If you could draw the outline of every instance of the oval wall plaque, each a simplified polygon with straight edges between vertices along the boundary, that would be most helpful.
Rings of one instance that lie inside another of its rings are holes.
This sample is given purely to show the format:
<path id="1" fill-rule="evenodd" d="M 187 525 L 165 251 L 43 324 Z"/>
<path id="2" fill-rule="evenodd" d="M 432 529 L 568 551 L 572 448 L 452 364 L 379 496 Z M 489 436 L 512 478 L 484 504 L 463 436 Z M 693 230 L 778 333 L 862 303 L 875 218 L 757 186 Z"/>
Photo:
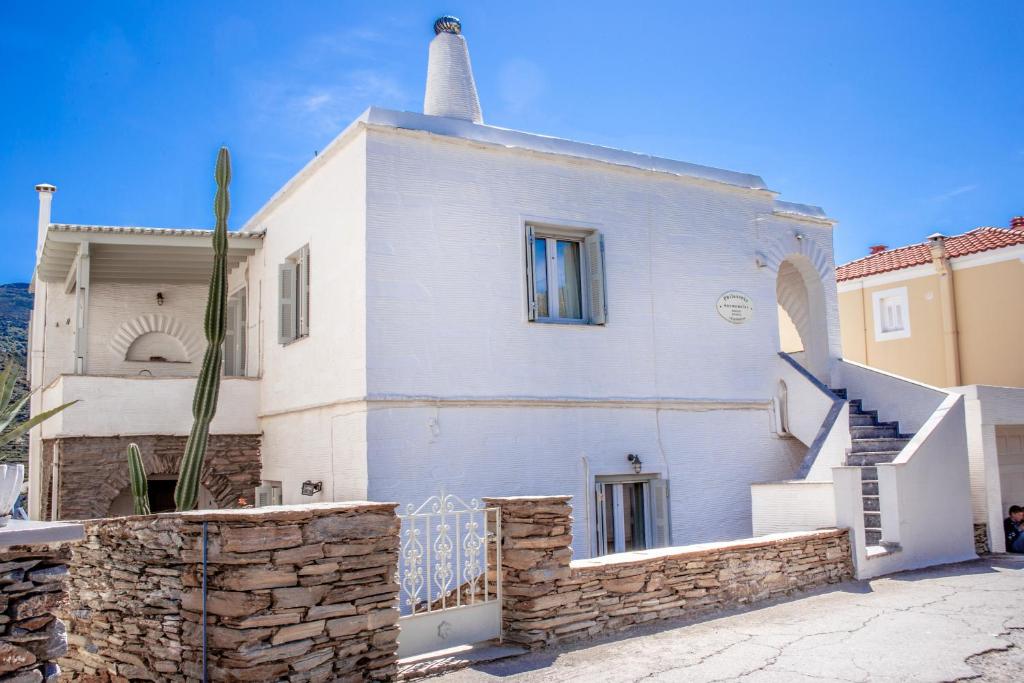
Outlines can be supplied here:
<path id="1" fill-rule="evenodd" d="M 737 291 L 728 291 L 721 295 L 717 302 L 717 311 L 724 319 L 734 324 L 743 324 L 752 318 L 754 309 L 752 299 L 744 293 Z"/>

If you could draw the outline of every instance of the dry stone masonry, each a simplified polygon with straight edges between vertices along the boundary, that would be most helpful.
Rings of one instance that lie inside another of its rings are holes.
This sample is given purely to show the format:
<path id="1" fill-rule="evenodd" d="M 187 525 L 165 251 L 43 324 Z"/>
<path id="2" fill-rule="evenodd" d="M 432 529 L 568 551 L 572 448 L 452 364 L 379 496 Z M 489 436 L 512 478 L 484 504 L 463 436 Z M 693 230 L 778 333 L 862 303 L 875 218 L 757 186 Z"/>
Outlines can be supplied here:
<path id="1" fill-rule="evenodd" d="M 358 681 L 391 679 L 396 675 L 398 625 L 396 571 L 399 527 L 394 504 L 348 502 L 118 518 L 86 522 L 86 539 L 74 547 L 66 618 L 70 652 L 60 665 L 73 681 L 198 681 L 202 678 L 203 524 L 207 524 L 207 662 L 210 681 Z"/>
<path id="2" fill-rule="evenodd" d="M 687 617 L 773 598 L 793 591 L 851 579 L 854 574 L 848 530 L 834 530 L 785 534 L 729 542 L 616 554 L 588 560 L 571 561 L 572 510 L 569 496 L 485 498 L 486 505 L 501 508 L 504 620 L 505 640 L 534 648 L 614 632 L 651 620 Z"/>
<path id="3" fill-rule="evenodd" d="M 0 547 L 0 608 L 0 680 L 27 683 L 56 680 L 58 672 L 56 662 L 66 651 L 65 626 L 53 615 L 66 596 L 64 587 L 70 550 L 66 544 L 47 545 L 17 546 Z"/>
<path id="4" fill-rule="evenodd" d="M 134 442 L 139 445 L 147 475 L 178 474 L 187 436 L 142 435 L 130 437 L 78 437 L 44 440 L 42 451 L 42 470 L 50 473 L 55 451 L 59 453 L 59 519 L 94 519 L 110 515 L 110 504 L 129 484 L 125 453 L 129 443 Z M 261 461 L 260 452 L 260 435 L 240 434 L 210 434 L 200 483 L 210 492 L 219 508 L 234 508 L 241 496 L 252 502 L 255 487 L 260 484 Z M 43 477 L 44 518 L 50 518 L 50 480 Z"/>

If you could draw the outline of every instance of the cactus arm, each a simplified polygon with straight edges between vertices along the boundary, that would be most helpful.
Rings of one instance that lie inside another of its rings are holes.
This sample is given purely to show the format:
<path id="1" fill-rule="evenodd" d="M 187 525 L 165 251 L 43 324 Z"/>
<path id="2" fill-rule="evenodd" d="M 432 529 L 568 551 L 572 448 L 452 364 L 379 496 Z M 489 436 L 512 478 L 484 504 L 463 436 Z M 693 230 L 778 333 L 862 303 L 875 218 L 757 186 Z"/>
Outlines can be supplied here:
<path id="1" fill-rule="evenodd" d="M 129 443 L 127 451 L 134 515 L 145 515 L 152 514 L 148 495 L 148 482 L 139 448 L 136 443 Z"/>
<path id="2" fill-rule="evenodd" d="M 222 147 L 218 155 L 215 174 L 217 189 L 214 204 L 216 223 L 213 235 L 214 262 L 204 320 L 204 330 L 208 344 L 197 381 L 193 402 L 193 414 L 194 420 L 180 468 L 174 497 L 177 511 L 193 510 L 197 504 L 201 472 L 209 435 L 209 426 L 216 412 L 223 357 L 223 344 L 226 327 L 226 288 L 227 220 L 230 209 L 228 187 L 231 177 L 230 155 L 226 147 Z"/>

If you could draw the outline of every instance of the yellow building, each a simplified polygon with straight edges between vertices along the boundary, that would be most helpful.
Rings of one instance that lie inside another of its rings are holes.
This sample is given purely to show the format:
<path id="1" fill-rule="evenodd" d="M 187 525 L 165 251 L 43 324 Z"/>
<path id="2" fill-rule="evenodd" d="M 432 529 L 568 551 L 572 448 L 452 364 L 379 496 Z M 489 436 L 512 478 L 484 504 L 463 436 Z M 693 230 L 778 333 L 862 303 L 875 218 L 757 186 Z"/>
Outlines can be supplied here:
<path id="1" fill-rule="evenodd" d="M 1009 228 L 982 227 L 956 236 L 931 235 L 925 242 L 898 248 L 872 247 L 872 254 L 836 268 L 843 354 L 844 358 L 940 387 L 980 384 L 1024 388 L 1024 217 L 1014 217 Z"/>

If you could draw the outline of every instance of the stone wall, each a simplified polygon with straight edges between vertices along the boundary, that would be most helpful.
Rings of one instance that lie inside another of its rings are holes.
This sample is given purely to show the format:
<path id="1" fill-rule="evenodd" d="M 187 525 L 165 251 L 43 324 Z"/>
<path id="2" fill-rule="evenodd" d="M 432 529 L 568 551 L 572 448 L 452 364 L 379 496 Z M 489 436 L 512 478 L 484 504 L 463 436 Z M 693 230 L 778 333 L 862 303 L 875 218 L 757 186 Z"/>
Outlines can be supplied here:
<path id="1" fill-rule="evenodd" d="M 59 519 L 95 519 L 109 515 L 110 503 L 129 485 L 126 455 L 127 445 L 132 442 L 139 444 L 147 475 L 176 474 L 183 455 L 187 436 L 143 435 L 130 437 L 79 437 L 44 440 L 42 450 L 42 507 L 44 519 L 50 519 L 52 468 L 55 444 L 59 449 Z M 233 435 L 215 434 L 210 435 L 203 467 L 201 484 L 210 492 L 218 508 L 236 507 L 239 496 L 251 501 L 261 478 L 260 435 L 247 434 Z"/>
<path id="2" fill-rule="evenodd" d="M 990 552 L 988 536 L 988 527 L 986 523 L 974 523 L 974 530 L 975 550 L 979 555 L 986 554 Z"/>
<path id="3" fill-rule="evenodd" d="M 0 680 L 33 683 L 50 679 L 57 674 L 57 659 L 66 653 L 65 627 L 55 616 L 55 612 L 66 597 L 64 587 L 70 550 L 67 544 L 16 546 L 0 547 L 0 648 Z"/>
<path id="4" fill-rule="evenodd" d="M 651 620 L 686 617 L 778 597 L 796 590 L 852 579 L 854 575 L 848 531 L 838 529 L 774 535 L 735 541 L 616 554 L 587 560 L 571 561 L 572 510 L 569 496 L 485 498 L 486 505 L 501 507 L 504 619 L 505 639 L 531 648 L 614 632 Z"/>
<path id="5" fill-rule="evenodd" d="M 68 626 L 69 654 L 60 664 L 73 680 L 105 681 L 122 680 L 196 681 L 202 678 L 203 522 L 207 522 L 207 660 L 210 681 L 340 681 L 385 680 L 396 675 L 398 625 L 396 571 L 399 523 L 392 504 L 352 502 L 130 517 L 85 522 L 86 539 L 75 545 L 70 571 L 69 603 L 64 613 Z"/>

